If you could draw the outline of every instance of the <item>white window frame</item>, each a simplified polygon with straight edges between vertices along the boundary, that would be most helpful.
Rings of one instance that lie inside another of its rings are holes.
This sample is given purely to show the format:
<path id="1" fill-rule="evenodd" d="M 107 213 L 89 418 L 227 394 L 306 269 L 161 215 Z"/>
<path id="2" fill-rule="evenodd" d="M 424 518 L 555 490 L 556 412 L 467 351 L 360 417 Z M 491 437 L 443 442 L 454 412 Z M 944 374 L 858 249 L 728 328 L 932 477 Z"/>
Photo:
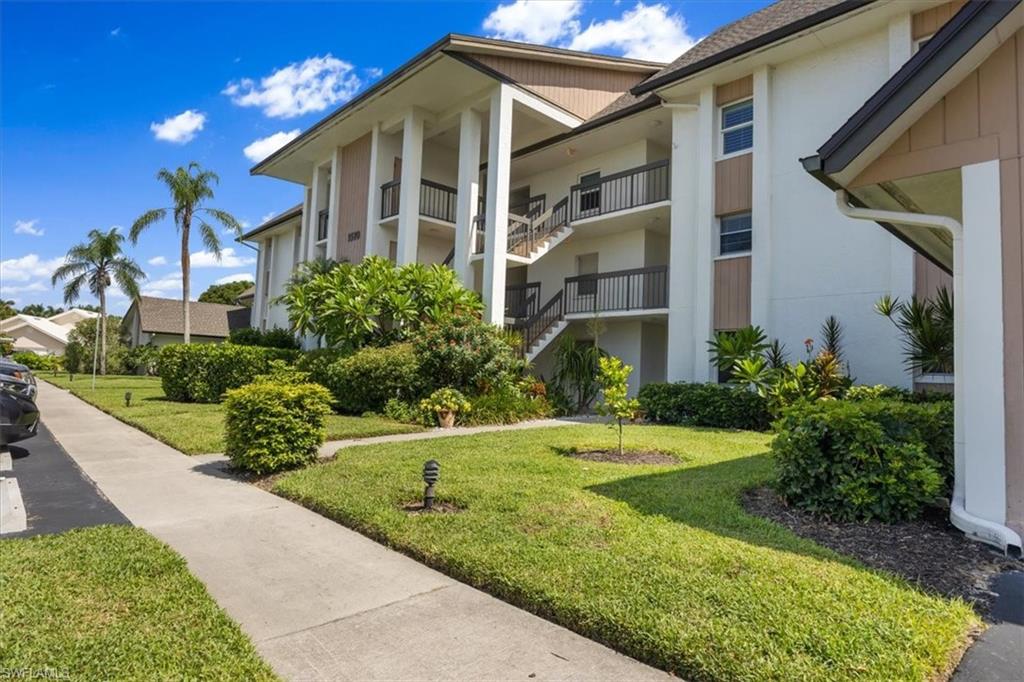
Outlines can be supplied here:
<path id="1" fill-rule="evenodd" d="M 739 212 L 720 216 L 716 218 L 717 226 L 717 255 L 715 260 L 724 260 L 734 258 L 750 256 L 752 252 L 752 236 L 753 230 L 752 211 L 741 211 Z M 749 232 L 751 236 L 751 248 L 746 250 L 723 253 L 721 249 L 722 237 L 722 220 L 745 215 L 751 217 L 751 226 L 749 230 L 742 230 L 728 234 L 735 234 L 743 232 Z"/>
<path id="2" fill-rule="evenodd" d="M 750 103 L 752 107 L 754 106 L 753 97 L 752 96 L 729 102 L 717 107 L 717 116 L 716 125 L 718 129 L 717 156 L 718 160 L 722 160 L 751 153 L 753 150 L 753 142 L 751 147 L 736 151 L 727 153 L 724 150 L 725 133 L 748 127 L 752 129 L 754 124 L 753 115 L 750 122 L 740 124 L 728 127 L 722 127 L 722 114 L 725 109 L 741 104 Z"/>

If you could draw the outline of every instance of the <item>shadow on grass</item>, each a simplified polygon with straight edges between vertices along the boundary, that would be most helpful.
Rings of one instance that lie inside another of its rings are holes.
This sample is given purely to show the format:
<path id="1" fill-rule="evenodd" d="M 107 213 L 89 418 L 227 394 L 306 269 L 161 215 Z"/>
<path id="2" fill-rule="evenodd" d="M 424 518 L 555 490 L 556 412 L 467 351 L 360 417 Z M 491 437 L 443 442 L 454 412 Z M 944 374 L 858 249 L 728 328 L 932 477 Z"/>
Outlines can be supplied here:
<path id="1" fill-rule="evenodd" d="M 702 466 L 676 469 L 669 471 L 631 477 L 589 486 L 587 490 L 607 498 L 626 503 L 635 510 L 648 516 L 660 516 L 671 521 L 750 544 L 825 560 L 839 561 L 852 566 L 863 568 L 856 560 L 835 553 L 797 536 L 787 529 L 771 521 L 747 513 L 739 503 L 743 490 L 765 484 L 771 475 L 771 461 L 766 453 Z"/>

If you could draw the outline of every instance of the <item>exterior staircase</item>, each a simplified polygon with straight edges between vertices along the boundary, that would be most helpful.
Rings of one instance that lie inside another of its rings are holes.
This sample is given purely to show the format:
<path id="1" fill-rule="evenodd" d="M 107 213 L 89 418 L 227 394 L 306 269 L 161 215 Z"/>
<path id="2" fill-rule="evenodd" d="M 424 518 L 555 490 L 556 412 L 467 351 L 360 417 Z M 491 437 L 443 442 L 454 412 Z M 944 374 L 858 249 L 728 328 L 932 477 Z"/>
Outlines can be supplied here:
<path id="1" fill-rule="evenodd" d="M 559 290 L 549 301 L 528 319 L 513 325 L 513 329 L 520 334 L 522 344 L 520 350 L 521 354 L 527 361 L 532 362 L 569 324 L 564 315 L 564 299 L 563 290 Z"/>
<path id="2" fill-rule="evenodd" d="M 569 322 L 564 319 L 560 319 L 555 323 L 539 338 L 525 351 L 524 356 L 527 361 L 532 363 L 549 344 L 558 337 L 563 330 L 569 326 Z"/>

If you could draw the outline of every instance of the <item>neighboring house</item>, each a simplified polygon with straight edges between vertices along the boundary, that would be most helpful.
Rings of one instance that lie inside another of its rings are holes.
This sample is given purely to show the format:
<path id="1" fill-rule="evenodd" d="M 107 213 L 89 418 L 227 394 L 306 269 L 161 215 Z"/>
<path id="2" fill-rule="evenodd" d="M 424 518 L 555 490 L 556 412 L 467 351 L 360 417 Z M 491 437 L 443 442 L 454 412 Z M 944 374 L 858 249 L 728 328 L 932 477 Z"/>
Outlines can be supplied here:
<path id="1" fill-rule="evenodd" d="M 919 45 L 955 12 L 956 5 L 932 1 L 783 0 L 713 32 L 670 65 L 459 35 L 448 35 L 254 167 L 251 171 L 302 185 L 304 202 L 243 236 L 260 246 L 252 324 L 263 328 L 287 325 L 285 310 L 272 304 L 299 261 L 320 257 L 353 262 L 373 253 L 398 262 L 448 263 L 484 299 L 487 321 L 519 328 L 537 372 L 550 375 L 554 343 L 565 330 L 588 339 L 597 316 L 601 347 L 636 367 L 630 390 L 650 381 L 712 379 L 707 342 L 714 332 L 759 324 L 797 359 L 826 316 L 836 315 L 845 327 L 845 355 L 858 382 L 912 386 L 895 327 L 873 310 L 881 295 L 928 294 L 949 278 L 940 260 L 917 255 L 899 236 L 864 227 L 833 209 L 830 196 L 798 165 L 911 57 Z"/>
<path id="2" fill-rule="evenodd" d="M 803 165 L 835 194 L 820 190 L 821 201 L 836 201 L 833 211 L 876 222 L 955 276 L 955 481 L 951 512 L 953 523 L 972 536 L 1020 555 L 1024 530 L 1024 236 L 1024 27 L 1024 9 L 1018 1 L 956 3 L 937 20 L 926 13 L 913 20 L 914 37 L 928 42 L 837 129 Z M 863 223 L 849 228 L 874 235 L 883 231 Z"/>
<path id="3" fill-rule="evenodd" d="M 237 305 L 251 308 L 254 300 L 256 288 L 255 285 L 253 285 L 244 290 L 241 294 L 239 294 L 235 301 Z"/>
<path id="4" fill-rule="evenodd" d="M 131 304 L 121 323 L 129 336 L 131 347 L 151 344 L 157 346 L 183 342 L 183 310 L 181 300 L 141 296 Z M 249 308 L 213 303 L 190 302 L 190 340 L 197 343 L 225 341 L 233 329 L 250 326 Z"/>
<path id="5" fill-rule="evenodd" d="M 0 334 L 12 339 L 15 352 L 29 351 L 42 355 L 63 355 L 68 340 L 68 336 L 78 322 L 98 317 L 99 313 L 73 308 L 47 318 L 23 314 L 19 314 L 0 321 Z"/>

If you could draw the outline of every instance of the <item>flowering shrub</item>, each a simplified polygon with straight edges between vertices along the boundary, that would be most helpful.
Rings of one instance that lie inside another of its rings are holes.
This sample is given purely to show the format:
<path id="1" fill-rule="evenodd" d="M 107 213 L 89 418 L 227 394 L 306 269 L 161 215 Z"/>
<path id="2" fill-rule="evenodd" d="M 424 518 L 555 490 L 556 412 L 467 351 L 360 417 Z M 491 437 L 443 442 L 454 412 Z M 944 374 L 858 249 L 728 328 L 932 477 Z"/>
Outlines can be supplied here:
<path id="1" fill-rule="evenodd" d="M 471 404 L 462 393 L 455 389 L 449 388 L 443 388 L 435 391 L 427 398 L 421 401 L 420 406 L 423 411 L 435 413 L 440 417 L 446 414 L 456 414 L 469 412 L 471 409 Z"/>

